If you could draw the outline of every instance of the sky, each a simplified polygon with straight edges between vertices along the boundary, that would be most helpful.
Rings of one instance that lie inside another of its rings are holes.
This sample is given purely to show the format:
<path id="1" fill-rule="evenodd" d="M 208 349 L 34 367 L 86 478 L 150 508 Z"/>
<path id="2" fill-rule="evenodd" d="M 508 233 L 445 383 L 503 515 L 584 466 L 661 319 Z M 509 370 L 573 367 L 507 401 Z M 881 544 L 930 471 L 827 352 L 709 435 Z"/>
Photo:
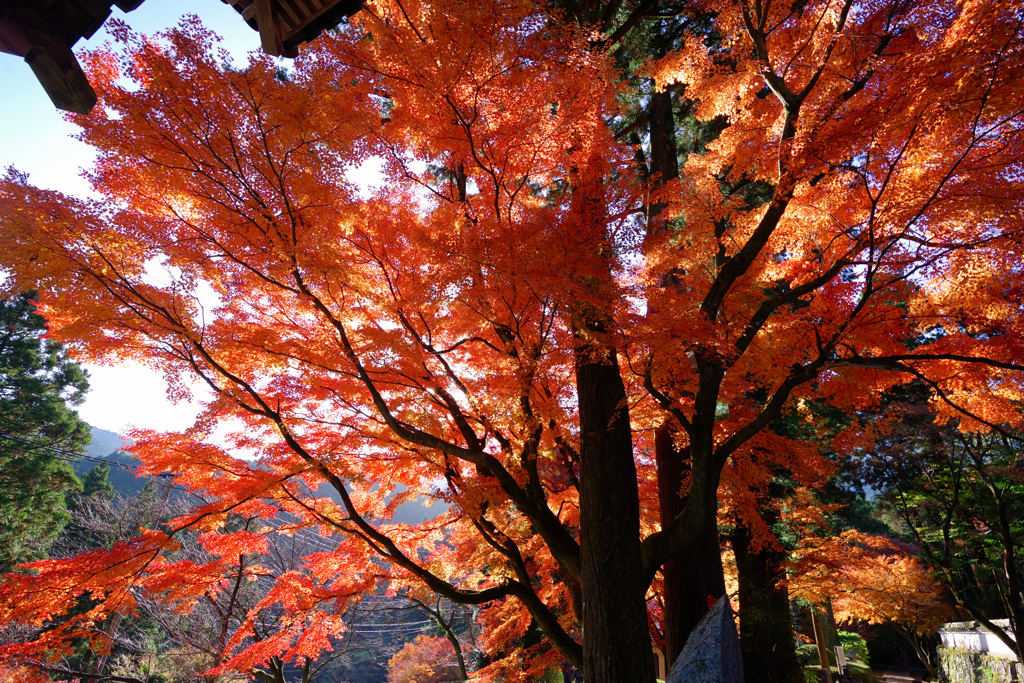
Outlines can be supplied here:
<path id="1" fill-rule="evenodd" d="M 54 107 L 29 68 L 21 58 L 0 52 L 0 172 L 11 166 L 28 173 L 32 183 L 38 186 L 84 197 L 90 194 L 89 184 L 80 177 L 80 170 L 91 165 L 94 156 L 89 147 L 72 138 L 78 128 L 63 119 L 62 113 Z M 141 366 L 104 367 L 85 365 L 90 374 L 91 390 L 84 404 L 78 407 L 79 415 L 93 426 L 121 433 L 131 427 L 164 430 L 179 430 L 189 427 L 198 410 L 187 404 L 172 405 L 166 398 L 166 384 L 159 374 Z M 238 64 L 245 64 L 248 52 L 259 48 L 259 37 L 231 7 L 218 0 L 147 0 L 135 11 L 125 14 L 115 7 L 105 25 L 89 39 L 77 42 L 75 50 L 95 48 L 110 40 L 106 27 L 112 19 L 120 19 L 139 32 L 151 34 L 175 25 L 182 15 L 195 14 L 224 39 L 222 46 L 229 50 Z"/>

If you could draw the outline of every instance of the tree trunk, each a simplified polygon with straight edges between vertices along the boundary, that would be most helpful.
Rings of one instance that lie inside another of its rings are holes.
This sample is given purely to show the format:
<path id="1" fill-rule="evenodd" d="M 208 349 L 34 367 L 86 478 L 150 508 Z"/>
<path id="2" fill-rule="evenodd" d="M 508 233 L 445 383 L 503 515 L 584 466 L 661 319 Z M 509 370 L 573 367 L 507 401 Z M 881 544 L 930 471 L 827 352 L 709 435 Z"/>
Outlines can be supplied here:
<path id="1" fill-rule="evenodd" d="M 120 624 L 122 616 L 120 612 L 115 612 L 109 619 L 104 630 L 109 639 L 113 642 L 114 636 Z M 98 676 L 103 674 L 108 659 L 108 655 L 100 655 L 96 660 L 91 673 Z"/>
<path id="2" fill-rule="evenodd" d="M 997 583 L 1010 623 L 1012 637 L 1015 645 L 1013 650 L 1019 662 L 1024 662 L 1024 643 L 1021 638 L 1024 633 L 1024 602 L 1022 598 L 1024 591 L 1021 584 L 1016 552 L 1019 548 L 1011 520 L 1014 515 L 1008 507 L 1004 492 L 991 483 L 990 488 L 996 503 L 999 537 L 1002 542 L 1002 554 L 1005 585 Z"/>
<path id="3" fill-rule="evenodd" d="M 690 634 L 709 609 L 709 598 L 717 599 L 726 593 L 717 524 L 711 522 L 697 541 L 687 552 L 686 556 L 669 560 L 661 568 L 664 581 L 664 620 L 666 669 L 669 669 L 682 650 Z M 655 448 L 662 527 L 681 512 L 685 501 L 680 492 L 684 477 L 689 468 L 689 450 L 676 448 L 669 428 L 666 424 L 656 431 Z"/>
<path id="4" fill-rule="evenodd" d="M 576 350 L 576 373 L 580 420 L 581 460 L 580 491 L 580 538 L 582 570 L 584 683 L 653 683 L 655 675 L 645 596 L 647 586 L 641 562 L 639 530 L 639 498 L 626 396 L 614 349 L 586 342 Z"/>
<path id="5" fill-rule="evenodd" d="M 915 653 L 928 672 L 932 680 L 939 680 L 939 675 L 932 658 L 932 651 L 922 641 L 920 636 L 913 627 L 903 627 L 897 622 L 893 622 L 892 625 L 894 630 L 905 639 L 906 642 L 911 645 Z"/>
<path id="6" fill-rule="evenodd" d="M 740 639 L 745 671 L 758 673 L 758 680 L 767 683 L 802 683 L 804 679 L 797 659 L 788 591 L 785 584 L 784 553 L 768 546 L 762 547 L 758 553 L 754 551 L 750 530 L 738 520 L 731 538 L 738 572 L 740 607 Z"/>

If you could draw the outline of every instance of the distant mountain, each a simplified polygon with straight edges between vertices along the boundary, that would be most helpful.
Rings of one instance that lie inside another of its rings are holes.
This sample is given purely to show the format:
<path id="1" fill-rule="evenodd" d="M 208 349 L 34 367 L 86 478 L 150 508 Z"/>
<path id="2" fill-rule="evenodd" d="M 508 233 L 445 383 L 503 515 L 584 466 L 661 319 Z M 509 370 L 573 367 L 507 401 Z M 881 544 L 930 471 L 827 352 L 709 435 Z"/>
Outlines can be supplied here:
<path id="1" fill-rule="evenodd" d="M 450 505 L 441 500 L 435 500 L 429 503 L 427 498 L 423 497 L 416 500 L 410 501 L 400 506 L 396 511 L 392 521 L 398 523 L 413 524 L 417 524 L 448 511 Z"/>
<path id="2" fill-rule="evenodd" d="M 110 471 L 108 477 L 116 492 L 129 496 L 139 493 L 145 485 L 147 478 L 137 478 L 133 472 L 117 466 L 134 468 L 141 465 L 141 461 L 120 450 L 131 442 L 114 432 L 92 427 L 92 441 L 84 456 L 91 458 L 101 458 L 110 462 Z M 94 461 L 83 459 L 74 463 L 74 469 L 77 476 L 82 477 L 96 465 Z"/>
<path id="3" fill-rule="evenodd" d="M 92 437 L 92 441 L 85 453 L 86 456 L 93 457 L 105 458 L 116 451 L 120 450 L 130 442 L 116 433 L 95 427 L 91 427 Z"/>
<path id="4" fill-rule="evenodd" d="M 430 502 L 428 498 L 422 496 L 417 499 L 406 502 L 397 508 L 391 522 L 415 525 L 448 511 L 450 505 L 442 500 L 436 499 Z M 342 503 L 340 495 L 328 484 L 324 483 L 316 492 L 318 496 L 327 497 L 336 503 Z M 398 491 L 407 490 L 402 485 L 398 485 Z"/>
<path id="5" fill-rule="evenodd" d="M 140 492 L 145 485 L 147 478 L 137 478 L 133 472 L 117 467 L 120 465 L 135 468 L 141 465 L 140 461 L 121 450 L 131 442 L 114 432 L 92 427 L 92 442 L 84 455 L 94 458 L 101 458 L 110 462 L 110 471 L 108 478 L 116 492 L 126 495 L 134 495 Z M 444 501 L 436 500 L 429 502 L 425 497 L 405 503 L 397 510 L 392 521 L 398 523 L 417 524 L 445 512 L 449 506 Z M 73 464 L 77 476 L 82 477 L 95 466 L 95 462 L 83 459 Z M 341 497 L 329 486 L 325 484 L 318 491 L 319 495 L 329 497 L 336 502 L 341 503 Z"/>

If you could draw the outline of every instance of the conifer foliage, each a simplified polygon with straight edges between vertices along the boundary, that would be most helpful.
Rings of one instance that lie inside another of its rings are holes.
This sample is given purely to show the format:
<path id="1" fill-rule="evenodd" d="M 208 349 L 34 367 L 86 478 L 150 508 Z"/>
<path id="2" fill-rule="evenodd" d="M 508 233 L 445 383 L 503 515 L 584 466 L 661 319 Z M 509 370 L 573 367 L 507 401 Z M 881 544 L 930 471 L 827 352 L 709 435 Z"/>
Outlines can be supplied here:
<path id="1" fill-rule="evenodd" d="M 195 427 L 182 434 L 136 433 L 133 451 L 153 474 L 168 471 L 209 502 L 170 526 L 73 561 L 33 564 L 33 576 L 10 577 L 0 594 L 0 620 L 45 624 L 87 590 L 98 603 L 91 612 L 1 651 L 14 664 L 59 657 L 73 637 L 103 639 L 91 626 L 115 611 L 131 612 L 141 589 L 182 608 L 219 584 L 195 565 L 174 561 L 175 530 L 215 531 L 233 514 L 273 518 L 282 512 L 333 540 L 331 551 L 311 554 L 300 569 L 281 575 L 259 608 L 280 610 L 287 626 L 260 640 L 244 623 L 226 644 L 225 667 L 247 670 L 276 656 L 288 662 L 318 656 L 344 626 L 334 611 L 370 590 L 416 584 L 454 601 L 482 605 L 488 662 L 477 677 L 535 677 L 567 660 L 591 682 L 654 681 L 646 593 L 660 565 L 683 552 L 715 519 L 719 478 L 727 462 L 747 486 L 779 470 L 814 472 L 811 451 L 766 429 L 783 409 L 823 399 L 842 409 L 866 405 L 884 388 L 916 376 L 934 388 L 941 412 L 985 425 L 1017 420 L 1020 395 L 1021 127 L 1022 12 L 1008 1 L 695 2 L 721 39 L 708 48 L 706 27 L 678 48 L 646 55 L 627 80 L 607 54 L 632 25 L 659 20 L 657 3 L 610 3 L 603 26 L 562 21 L 540 2 L 378 1 L 302 55 L 285 77 L 262 56 L 242 70 L 225 66 L 210 36 L 193 20 L 155 41 L 119 31 L 120 48 L 87 56 L 101 104 L 77 121 L 100 157 L 90 179 L 105 200 L 89 203 L 38 189 L 13 172 L 0 185 L 0 261 L 11 274 L 4 287 L 37 286 L 58 339 L 73 340 L 89 358 L 141 360 L 164 369 L 180 396 L 196 377 L 212 392 Z M 624 90 L 637 84 L 693 101 L 696 118 L 729 123 L 663 183 L 639 170 L 645 146 L 617 139 L 612 130 L 626 124 Z M 667 422 L 689 460 L 685 505 L 660 524 L 651 431 Z M 268 529 L 213 535 L 205 550 L 224 561 L 265 552 Z M 397 507 L 419 495 L 445 501 L 447 511 L 418 527 L 388 521 Z M 382 185 L 369 191 L 353 182 L 350 171 L 383 159 Z M 663 206 L 657 231 L 644 220 L 653 205 Z"/>
<path id="2" fill-rule="evenodd" d="M 81 402 L 88 387 L 87 375 L 75 362 L 68 358 L 62 345 L 45 337 L 47 323 L 36 311 L 33 292 L 14 295 L 0 302 L 0 571 L 9 571 L 15 564 L 45 557 L 47 548 L 70 518 L 64 510 L 65 494 L 82 489 L 70 464 L 53 456 L 49 449 L 54 447 L 74 452 L 83 450 L 90 438 L 88 425 L 78 418 L 73 406 Z"/>

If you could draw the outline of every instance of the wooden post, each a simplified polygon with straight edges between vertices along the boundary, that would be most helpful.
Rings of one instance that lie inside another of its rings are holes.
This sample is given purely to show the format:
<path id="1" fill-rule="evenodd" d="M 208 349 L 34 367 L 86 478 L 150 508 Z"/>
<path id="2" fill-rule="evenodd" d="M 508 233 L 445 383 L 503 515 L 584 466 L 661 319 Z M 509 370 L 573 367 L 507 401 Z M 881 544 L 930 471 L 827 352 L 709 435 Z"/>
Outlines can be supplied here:
<path id="1" fill-rule="evenodd" d="M 657 661 L 656 670 L 657 668 L 657 678 L 663 680 L 667 680 L 666 661 L 665 656 L 661 649 L 655 644 L 652 643 L 652 649 Z"/>
<path id="2" fill-rule="evenodd" d="M 831 670 L 829 663 L 823 625 L 822 616 L 819 612 L 812 607 L 811 610 L 812 622 L 814 630 L 815 639 L 818 650 L 822 676 L 822 683 L 832 683 Z"/>
<path id="3" fill-rule="evenodd" d="M 277 34 L 271 0 L 255 0 L 252 6 L 257 24 L 263 51 L 270 55 L 279 56 L 283 53 Z"/>

